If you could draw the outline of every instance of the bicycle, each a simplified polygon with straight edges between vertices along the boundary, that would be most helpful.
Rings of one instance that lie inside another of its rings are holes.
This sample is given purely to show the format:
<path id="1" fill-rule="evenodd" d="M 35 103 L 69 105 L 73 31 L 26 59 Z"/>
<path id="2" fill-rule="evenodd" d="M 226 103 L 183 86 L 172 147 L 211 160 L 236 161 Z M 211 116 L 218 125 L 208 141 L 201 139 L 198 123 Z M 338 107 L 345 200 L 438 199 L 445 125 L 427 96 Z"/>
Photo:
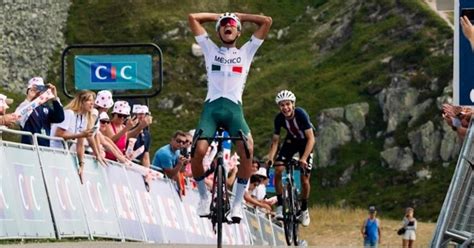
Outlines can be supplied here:
<path id="1" fill-rule="evenodd" d="M 239 137 L 224 137 L 224 128 L 218 128 L 217 133 L 213 140 L 217 142 L 217 155 L 216 153 L 217 162 L 216 166 L 205 172 L 205 176 L 207 176 L 214 172 L 214 178 L 211 192 L 212 194 L 211 198 L 212 200 L 210 206 L 210 214 L 207 216 L 202 216 L 210 219 L 215 233 L 217 234 L 217 246 L 222 248 L 222 223 L 232 224 L 235 223 L 237 224 L 241 221 L 230 220 L 225 216 L 230 210 L 230 196 L 227 190 L 226 181 L 226 175 L 224 163 L 223 142 L 228 140 L 235 141 L 239 140 L 243 141 L 246 156 L 249 158 L 250 154 L 247 142 L 247 138 L 240 129 L 239 132 Z M 198 129 L 194 139 L 191 150 L 191 154 L 194 154 L 195 147 L 198 140 L 207 139 L 205 138 L 199 138 L 203 131 Z"/>
<path id="2" fill-rule="evenodd" d="M 290 247 L 293 243 L 295 246 L 299 245 L 298 230 L 299 232 L 299 222 L 298 215 L 300 212 L 300 204 L 298 200 L 298 194 L 296 185 L 294 181 L 293 173 L 296 166 L 300 166 L 298 160 L 293 159 L 285 164 L 286 172 L 287 175 L 286 182 L 284 185 L 282 197 L 283 197 L 283 222 L 286 241 Z"/>

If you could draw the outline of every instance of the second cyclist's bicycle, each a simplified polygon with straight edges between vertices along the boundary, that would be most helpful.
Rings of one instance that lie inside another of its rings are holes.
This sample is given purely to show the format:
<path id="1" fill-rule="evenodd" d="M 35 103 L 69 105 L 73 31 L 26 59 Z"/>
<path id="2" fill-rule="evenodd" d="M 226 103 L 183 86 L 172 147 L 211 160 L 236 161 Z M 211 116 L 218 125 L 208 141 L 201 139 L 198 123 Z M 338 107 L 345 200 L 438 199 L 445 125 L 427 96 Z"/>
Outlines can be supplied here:
<path id="1" fill-rule="evenodd" d="M 298 234 L 300 221 L 299 220 L 298 215 L 301 211 L 300 210 L 300 204 L 298 200 L 298 193 L 293 174 L 295 169 L 299 164 L 298 160 L 293 159 L 285 163 L 286 171 L 286 181 L 283 186 L 283 222 L 286 241 L 290 247 L 293 243 L 295 246 L 299 245 L 299 241 Z"/>

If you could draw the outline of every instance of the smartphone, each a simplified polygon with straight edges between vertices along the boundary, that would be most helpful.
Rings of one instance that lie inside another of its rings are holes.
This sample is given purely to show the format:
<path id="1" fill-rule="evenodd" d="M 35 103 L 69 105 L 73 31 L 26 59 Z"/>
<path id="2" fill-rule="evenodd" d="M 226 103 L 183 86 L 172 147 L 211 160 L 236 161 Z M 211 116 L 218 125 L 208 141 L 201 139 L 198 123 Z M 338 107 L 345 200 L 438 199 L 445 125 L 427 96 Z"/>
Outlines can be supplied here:
<path id="1" fill-rule="evenodd" d="M 47 90 L 49 88 L 47 86 L 43 85 L 36 85 L 36 88 L 38 92 L 43 92 Z"/>
<path id="2" fill-rule="evenodd" d="M 474 23 L 474 8 L 463 8 L 461 11 L 461 17 L 463 16 L 467 16 L 469 20 L 470 20 L 473 25 Z"/>

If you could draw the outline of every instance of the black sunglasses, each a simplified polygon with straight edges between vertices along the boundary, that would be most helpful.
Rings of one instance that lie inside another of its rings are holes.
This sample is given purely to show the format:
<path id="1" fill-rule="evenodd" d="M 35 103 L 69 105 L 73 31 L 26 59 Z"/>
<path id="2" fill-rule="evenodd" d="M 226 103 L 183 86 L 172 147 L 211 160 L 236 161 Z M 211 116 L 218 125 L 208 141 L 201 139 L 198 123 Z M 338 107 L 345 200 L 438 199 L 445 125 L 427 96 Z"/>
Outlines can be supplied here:
<path id="1" fill-rule="evenodd" d="M 103 124 L 109 124 L 110 122 L 111 121 L 101 120 L 100 119 L 100 123 Z"/>
<path id="2" fill-rule="evenodd" d="M 125 118 L 129 116 L 127 115 L 121 114 L 117 114 L 116 113 L 117 117 L 121 118 Z"/>

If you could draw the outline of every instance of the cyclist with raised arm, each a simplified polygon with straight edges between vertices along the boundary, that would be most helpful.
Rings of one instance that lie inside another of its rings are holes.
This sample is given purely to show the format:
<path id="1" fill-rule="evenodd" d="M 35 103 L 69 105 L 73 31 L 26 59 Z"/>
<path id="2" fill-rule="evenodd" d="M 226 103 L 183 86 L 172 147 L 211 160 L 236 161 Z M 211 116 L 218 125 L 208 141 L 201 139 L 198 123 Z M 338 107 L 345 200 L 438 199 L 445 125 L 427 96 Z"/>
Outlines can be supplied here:
<path id="1" fill-rule="evenodd" d="M 282 207 L 283 201 L 282 195 L 283 191 L 282 180 L 282 173 L 286 167 L 283 165 L 291 160 L 295 153 L 299 152 L 299 161 L 301 173 L 302 192 L 301 197 L 301 212 L 299 216 L 299 220 L 303 226 L 308 226 L 310 222 L 308 207 L 308 200 L 310 192 L 310 175 L 312 167 L 312 153 L 315 142 L 314 127 L 310 120 L 309 116 L 305 110 L 295 105 L 296 97 L 291 91 L 283 90 L 277 94 L 275 100 L 280 109 L 280 113 L 277 114 L 274 120 L 274 133 L 272 139 L 271 147 L 268 155 L 269 165 L 273 165 L 275 169 L 275 187 L 277 195 L 276 219 L 283 219 Z M 276 154 L 279 146 L 280 132 L 282 128 L 286 129 L 287 133 L 282 146 L 275 161 L 274 160 Z"/>
<path id="2" fill-rule="evenodd" d="M 245 150 L 242 140 L 237 142 L 237 151 L 242 160 L 237 176 L 237 181 L 234 200 L 232 204 L 230 216 L 234 222 L 239 222 L 243 215 L 242 208 L 242 201 L 251 172 L 251 167 L 253 152 L 253 141 L 250 135 L 250 130 L 244 118 L 242 107 L 242 96 L 246 80 L 253 57 L 268 33 L 273 20 L 268 16 L 239 13 L 193 13 L 188 16 L 189 26 L 204 55 L 208 81 L 208 91 L 198 126 L 196 130 L 202 129 L 200 137 L 208 140 L 198 139 L 192 159 L 192 173 L 197 183 L 200 199 L 197 212 L 201 217 L 209 214 L 210 199 L 204 181 L 204 172 L 202 161 L 210 142 L 213 138 L 217 128 L 223 126 L 233 137 L 237 136 L 240 129 L 248 138 L 248 145 L 250 157 L 244 156 Z M 250 39 L 240 48 L 236 48 L 236 41 L 241 34 L 242 22 L 251 22 L 259 25 Z M 219 47 L 212 41 L 203 26 L 204 22 L 216 22 L 216 31 L 221 43 Z"/>

